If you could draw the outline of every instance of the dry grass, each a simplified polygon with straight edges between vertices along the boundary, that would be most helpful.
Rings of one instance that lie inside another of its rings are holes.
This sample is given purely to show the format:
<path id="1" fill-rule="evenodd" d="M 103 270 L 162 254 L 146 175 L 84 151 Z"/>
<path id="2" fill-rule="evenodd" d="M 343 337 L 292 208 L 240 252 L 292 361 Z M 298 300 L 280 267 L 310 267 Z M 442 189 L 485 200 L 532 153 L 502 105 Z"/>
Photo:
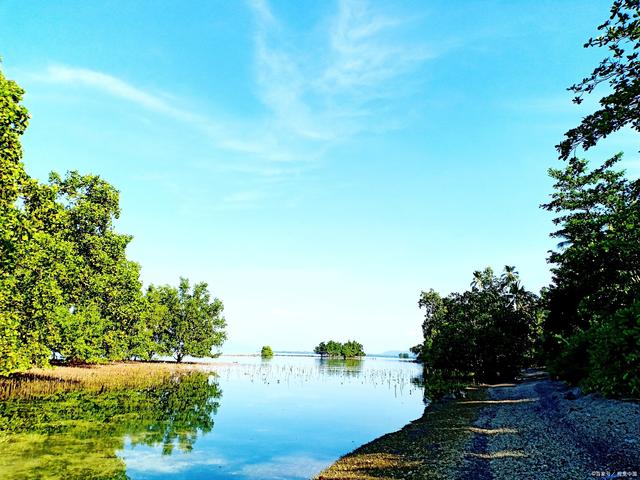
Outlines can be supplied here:
<path id="1" fill-rule="evenodd" d="M 391 472 L 396 472 L 411 473 L 414 468 L 417 472 L 422 465 L 420 461 L 407 459 L 402 455 L 377 452 L 375 453 L 368 453 L 345 457 L 340 463 L 336 464 L 317 478 L 322 480 L 327 479 L 336 479 L 345 480 L 349 479 L 368 480 L 391 480 L 398 477 L 388 476 Z"/>
<path id="2" fill-rule="evenodd" d="M 25 399 L 66 392 L 81 390 L 97 391 L 114 390 L 132 388 L 143 388 L 155 385 L 173 376 L 185 373 L 196 369 L 196 365 L 157 362 L 117 362 L 101 365 L 63 366 L 56 366 L 47 369 L 35 368 L 22 373 L 12 375 L 6 378 L 0 378 L 0 400 L 15 398 Z"/>
<path id="3" fill-rule="evenodd" d="M 479 453 L 467 452 L 466 455 L 482 459 L 489 460 L 504 458 L 524 458 L 528 456 L 528 455 L 521 451 L 515 450 L 502 450 L 504 451 L 499 451 L 487 453 Z"/>

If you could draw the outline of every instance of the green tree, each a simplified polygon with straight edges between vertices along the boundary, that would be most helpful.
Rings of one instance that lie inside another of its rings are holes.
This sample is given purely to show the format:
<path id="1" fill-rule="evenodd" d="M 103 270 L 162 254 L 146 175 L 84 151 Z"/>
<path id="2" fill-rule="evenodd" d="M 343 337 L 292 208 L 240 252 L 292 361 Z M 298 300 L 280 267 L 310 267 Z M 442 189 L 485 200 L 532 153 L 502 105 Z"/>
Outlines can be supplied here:
<path id="1" fill-rule="evenodd" d="M 579 126 L 568 131 L 565 135 L 565 139 L 557 146 L 561 159 L 568 160 L 579 146 L 586 150 L 594 146 L 601 139 L 626 126 L 640 131 L 640 61 L 638 55 L 640 48 L 640 0 L 614 0 L 609 17 L 598 29 L 602 34 L 587 41 L 584 48 L 606 48 L 609 55 L 601 61 L 591 74 L 568 89 L 576 94 L 574 102 L 578 104 L 582 102 L 585 94 L 590 94 L 602 83 L 608 84 L 609 93 L 599 100 L 600 108 L 583 118 Z"/>
<path id="2" fill-rule="evenodd" d="M 81 258 L 82 268 L 74 282 L 65 289 L 68 293 L 67 304 L 81 306 L 94 303 L 107 324 L 102 338 L 105 357 L 112 359 L 128 358 L 131 354 L 130 341 L 135 338 L 143 306 L 138 264 L 126 259 L 126 248 L 133 237 L 115 232 L 113 223 L 120 215 L 118 190 L 96 175 L 83 175 L 70 171 L 64 179 L 54 173 L 50 177 L 50 184 L 58 194 L 58 201 L 65 206 L 64 222 L 61 238 L 73 244 L 75 253 Z"/>
<path id="3" fill-rule="evenodd" d="M 36 337 L 43 347 L 64 356 L 65 342 L 71 338 L 67 334 L 75 330 L 73 337 L 76 341 L 83 342 L 76 334 L 83 331 L 92 347 L 90 351 L 85 348 L 75 351 L 74 360 L 120 359 L 132 356 L 141 330 L 143 302 L 139 277 L 139 265 L 126 259 L 126 248 L 132 237 L 114 232 L 113 223 L 119 214 L 118 193 L 109 183 L 94 175 L 82 175 L 71 171 L 63 178 L 52 172 L 48 185 L 32 181 L 25 183 L 20 211 L 28 228 L 29 236 L 23 247 L 23 254 L 15 264 L 11 274 L 16 286 L 12 310 L 19 315 L 23 329 Z M 90 310 L 95 321 L 84 322 L 82 313 Z M 88 357 L 83 359 L 75 355 L 83 350 Z"/>
<path id="4" fill-rule="evenodd" d="M 321 355 L 327 355 L 327 347 L 325 342 L 320 342 L 320 344 L 314 348 L 314 353 Z"/>
<path id="5" fill-rule="evenodd" d="M 588 388 L 600 391 L 609 395 L 633 397 L 637 398 L 640 394 L 640 300 L 630 306 L 620 309 L 587 332 L 589 343 L 588 374 L 582 379 Z"/>
<path id="6" fill-rule="evenodd" d="M 639 322 L 636 309 L 628 310 L 640 300 L 640 181 L 626 179 L 623 171 L 614 169 L 622 155 L 617 155 L 596 169 L 589 169 L 587 161 L 571 158 L 565 169 L 553 169 L 549 172 L 556 181 L 551 201 L 542 207 L 557 214 L 554 223 L 560 227 L 553 235 L 560 240 L 557 250 L 550 253 L 549 261 L 553 264 L 553 282 L 544 295 L 547 313 L 544 323 L 545 351 L 552 370 L 572 382 L 581 383 L 609 394 L 629 393 L 640 377 L 633 362 L 620 359 L 626 352 L 640 344 L 640 330 L 628 327 L 629 322 Z M 610 339 L 616 336 L 624 339 L 625 348 Z"/>
<path id="7" fill-rule="evenodd" d="M 341 356 L 343 348 L 342 343 L 336 341 L 330 340 L 326 343 L 326 347 L 327 355 L 332 356 Z"/>
<path id="8" fill-rule="evenodd" d="M 207 284 L 203 282 L 197 283 L 191 288 L 188 279 L 181 277 L 178 288 L 168 286 L 156 287 L 159 302 L 166 308 L 158 337 L 161 352 L 170 354 L 180 363 L 185 355 L 200 357 L 212 357 L 216 355 L 212 351 L 213 347 L 220 347 L 226 339 L 225 327 L 226 323 L 222 313 L 224 304 L 217 298 L 211 299 Z"/>
<path id="9" fill-rule="evenodd" d="M 565 168 L 549 170 L 556 182 L 551 201 L 542 207 L 557 214 L 554 223 L 560 228 L 551 235 L 560 240 L 557 250 L 550 252 L 549 262 L 553 264 L 553 283 L 543 294 L 547 313 L 543 323 L 544 350 L 552 370 L 570 381 L 581 383 L 609 394 L 628 394 L 635 391 L 640 380 L 636 356 L 628 352 L 637 351 L 640 340 L 638 311 L 635 307 L 640 299 L 640 206 L 640 181 L 626 179 L 623 171 L 614 169 L 622 154 L 615 156 L 596 168 L 590 169 L 586 160 L 578 159 L 574 152 L 579 148 L 586 150 L 594 146 L 602 139 L 626 126 L 640 130 L 640 64 L 638 54 L 640 47 L 640 2 L 636 0 L 614 0 L 608 20 L 598 27 L 602 34 L 588 41 L 584 47 L 607 48 L 608 54 L 590 75 L 570 88 L 576 95 L 573 102 L 580 103 L 601 84 L 608 84 L 608 93 L 601 98 L 598 110 L 585 117 L 577 127 L 568 131 L 558 147 L 560 159 L 567 161 Z"/>
<path id="10" fill-rule="evenodd" d="M 324 356 L 334 357 L 353 358 L 365 356 L 365 352 L 361 343 L 354 341 L 348 341 L 344 344 L 340 342 L 330 340 L 326 342 L 322 342 L 314 348 L 314 353 Z"/>
<path id="11" fill-rule="evenodd" d="M 546 331 L 551 335 L 567 336 L 577 329 L 586 330 L 597 318 L 611 314 L 620 308 L 628 306 L 640 296 L 640 233 L 638 228 L 640 217 L 640 182 L 626 180 L 624 172 L 613 169 L 622 156 L 618 155 L 597 168 L 589 170 L 587 160 L 571 159 L 565 169 L 551 169 L 550 174 L 556 181 L 550 202 L 542 206 L 557 215 L 553 223 L 561 227 L 551 235 L 560 240 L 557 250 L 550 253 L 549 262 L 555 265 L 553 269 L 553 283 L 546 295 L 549 312 Z"/>
<path id="12" fill-rule="evenodd" d="M 36 340 L 21 329 L 21 317 L 14 307 L 17 290 L 16 280 L 12 273 L 18 260 L 22 256 L 25 243 L 28 236 L 21 213 L 16 204 L 27 177 L 22 161 L 22 150 L 20 138 L 27 128 L 29 117 L 27 110 L 21 103 L 24 92 L 15 82 L 7 79 L 0 70 L 0 291 L 0 374 L 6 373 L 30 366 L 41 353 Z"/>
<path id="13" fill-rule="evenodd" d="M 423 323 L 423 344 L 411 350 L 417 354 L 431 374 L 435 372 L 444 377 L 471 378 L 485 380 L 513 377 L 526 364 L 530 348 L 531 332 L 538 314 L 538 300 L 536 296 L 520 287 L 517 273 L 514 267 L 506 266 L 502 277 L 496 277 L 491 268 L 474 272 L 470 290 L 460 293 L 453 293 L 445 297 L 432 290 L 422 293 L 418 303 L 419 307 L 425 309 L 425 319 Z"/>
<path id="14" fill-rule="evenodd" d="M 173 295 L 173 291 L 172 287 L 166 286 L 157 287 L 151 284 L 147 289 L 143 298 L 142 319 L 140 323 L 140 330 L 137 334 L 134 347 L 133 352 L 137 357 L 145 359 L 151 358 L 155 355 L 169 355 L 173 352 L 169 350 L 165 341 L 166 331 L 170 322 L 169 313 L 169 300 Z"/>
<path id="15" fill-rule="evenodd" d="M 26 109 L 20 104 L 24 91 L 0 72 L 0 205 L 0 375 L 32 366 L 46 364 L 52 353 L 57 353 L 70 360 L 91 361 L 147 356 L 152 330 L 145 325 L 145 303 L 142 295 L 138 264 L 126 259 L 126 248 L 132 237 L 115 232 L 114 221 L 119 217 L 119 193 L 112 185 L 95 175 L 83 175 L 73 171 L 63 177 L 56 173 L 51 173 L 47 184 L 28 177 L 23 165 L 20 137 L 26 129 L 29 117 Z"/>
<path id="16" fill-rule="evenodd" d="M 266 358 L 270 358 L 274 356 L 274 354 L 272 349 L 270 346 L 266 345 L 267 346 L 263 346 L 261 350 L 261 357 Z"/>
<path id="17" fill-rule="evenodd" d="M 356 341 L 351 340 L 344 343 L 341 350 L 341 353 L 344 358 L 350 358 L 361 357 L 366 355 L 362 344 Z"/>

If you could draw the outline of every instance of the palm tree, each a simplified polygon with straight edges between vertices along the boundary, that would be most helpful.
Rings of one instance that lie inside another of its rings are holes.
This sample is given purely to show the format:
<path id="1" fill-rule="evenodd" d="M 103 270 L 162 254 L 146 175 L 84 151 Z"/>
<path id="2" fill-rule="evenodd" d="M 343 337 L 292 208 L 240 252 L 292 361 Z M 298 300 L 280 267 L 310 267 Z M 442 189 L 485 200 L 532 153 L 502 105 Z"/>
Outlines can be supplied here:
<path id="1" fill-rule="evenodd" d="M 482 272 L 478 270 L 477 270 L 473 272 L 473 279 L 470 285 L 474 290 L 482 288 L 483 284 Z"/>
<path id="2" fill-rule="evenodd" d="M 514 266 L 505 265 L 504 270 L 501 276 L 503 282 L 507 287 L 514 283 L 518 282 L 519 278 L 519 273 Z"/>
<path id="3" fill-rule="evenodd" d="M 472 289 L 477 290 L 483 290 L 491 286 L 495 279 L 493 271 L 491 267 L 487 267 L 482 271 L 477 270 L 473 272 L 473 280 L 471 284 Z"/>

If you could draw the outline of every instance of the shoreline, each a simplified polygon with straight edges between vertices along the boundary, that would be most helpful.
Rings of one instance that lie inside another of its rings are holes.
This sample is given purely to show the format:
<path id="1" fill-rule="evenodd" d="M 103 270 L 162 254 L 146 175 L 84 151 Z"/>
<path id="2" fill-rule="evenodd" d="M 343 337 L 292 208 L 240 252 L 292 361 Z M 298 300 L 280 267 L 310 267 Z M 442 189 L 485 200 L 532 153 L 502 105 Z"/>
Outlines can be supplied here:
<path id="1" fill-rule="evenodd" d="M 315 480 L 361 479 L 432 479 L 471 478 L 478 480 L 585 478 L 610 477 L 608 478 L 640 477 L 640 404 L 637 400 L 625 401 L 606 399 L 597 394 L 581 395 L 578 389 L 572 388 L 562 382 L 534 376 L 512 384 L 488 386 L 469 391 L 467 398 L 436 403 L 425 408 L 425 414 L 396 432 L 384 435 L 352 451 L 316 476 Z"/>

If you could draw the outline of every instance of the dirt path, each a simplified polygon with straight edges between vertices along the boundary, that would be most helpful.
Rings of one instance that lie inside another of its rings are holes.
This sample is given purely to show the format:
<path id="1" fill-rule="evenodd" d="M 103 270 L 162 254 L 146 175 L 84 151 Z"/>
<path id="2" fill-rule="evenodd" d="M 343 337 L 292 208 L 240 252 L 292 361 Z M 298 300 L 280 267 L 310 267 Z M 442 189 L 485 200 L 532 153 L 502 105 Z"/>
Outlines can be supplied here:
<path id="1" fill-rule="evenodd" d="M 319 475 L 319 479 L 452 479 L 497 480 L 529 479 L 536 480 L 553 479 L 640 478 L 640 403 L 608 400 L 592 395 L 573 397 L 565 384 L 542 378 L 534 378 L 519 383 L 492 387 L 483 392 L 473 392 L 470 397 L 427 409 L 424 416 L 394 433 L 383 436 L 347 455 Z"/>

